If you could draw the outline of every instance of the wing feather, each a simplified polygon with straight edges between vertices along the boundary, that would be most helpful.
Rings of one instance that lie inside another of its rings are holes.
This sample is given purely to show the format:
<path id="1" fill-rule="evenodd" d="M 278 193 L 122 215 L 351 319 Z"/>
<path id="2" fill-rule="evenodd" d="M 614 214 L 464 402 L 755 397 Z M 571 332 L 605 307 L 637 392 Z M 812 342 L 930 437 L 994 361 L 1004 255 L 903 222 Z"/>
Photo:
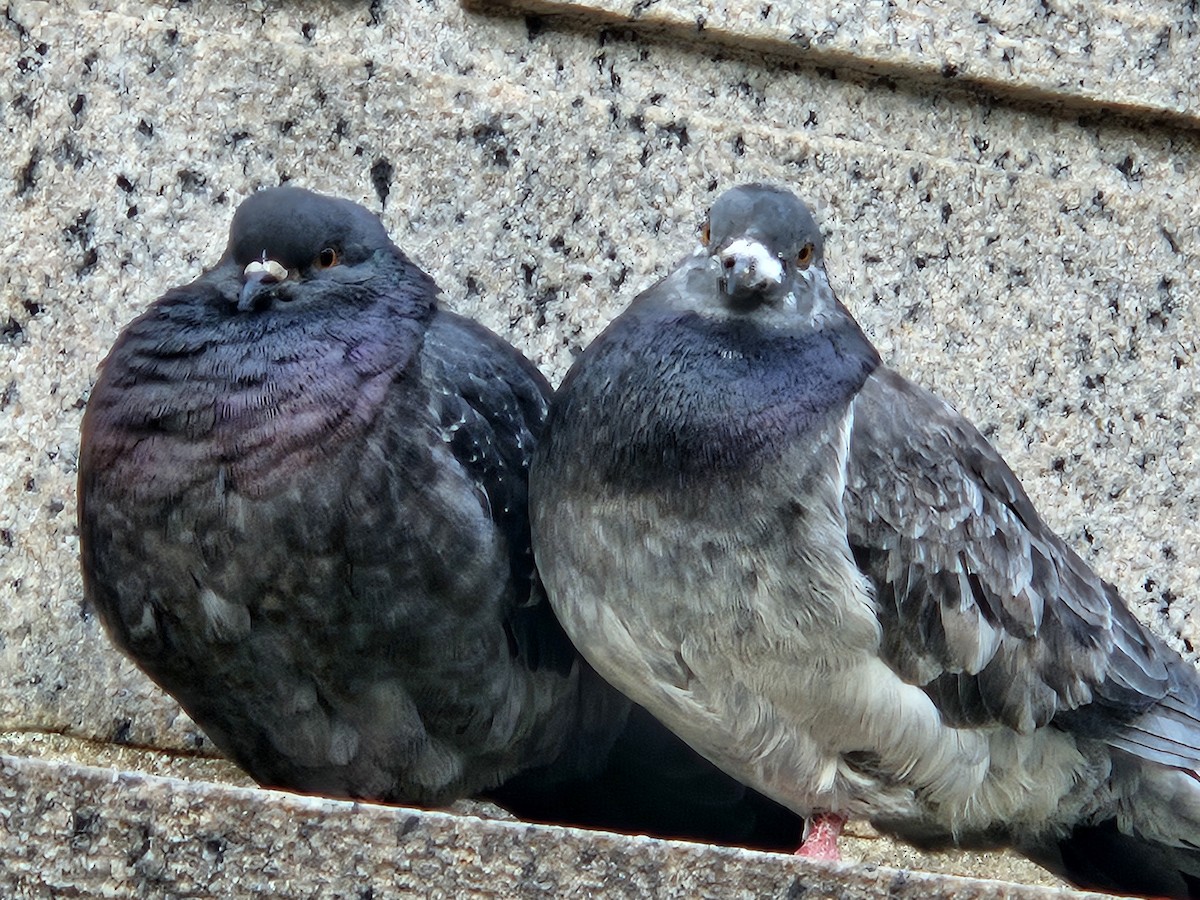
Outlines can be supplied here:
<path id="1" fill-rule="evenodd" d="M 1199 680 L 1193 670 L 1134 618 L 1115 591 L 1042 522 L 1017 478 L 980 433 L 943 401 L 882 367 L 869 378 L 855 401 L 845 500 L 850 543 L 857 562 L 873 583 L 884 636 L 883 657 L 903 678 L 926 689 L 950 724 L 968 727 L 1003 724 L 1024 734 L 1048 724 L 1096 736 L 1137 756 L 1191 769 L 1200 764 Z"/>

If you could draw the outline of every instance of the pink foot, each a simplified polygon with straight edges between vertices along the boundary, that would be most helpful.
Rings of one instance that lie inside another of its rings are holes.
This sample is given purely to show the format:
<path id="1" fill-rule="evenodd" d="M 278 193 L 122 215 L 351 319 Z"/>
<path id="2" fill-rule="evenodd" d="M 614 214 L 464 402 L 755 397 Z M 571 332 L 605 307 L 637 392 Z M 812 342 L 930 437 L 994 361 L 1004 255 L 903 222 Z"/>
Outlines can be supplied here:
<path id="1" fill-rule="evenodd" d="M 836 813 L 820 813 L 812 816 L 808 821 L 804 840 L 794 855 L 816 860 L 837 861 L 841 859 L 837 844 L 837 840 L 847 820 L 847 816 Z"/>

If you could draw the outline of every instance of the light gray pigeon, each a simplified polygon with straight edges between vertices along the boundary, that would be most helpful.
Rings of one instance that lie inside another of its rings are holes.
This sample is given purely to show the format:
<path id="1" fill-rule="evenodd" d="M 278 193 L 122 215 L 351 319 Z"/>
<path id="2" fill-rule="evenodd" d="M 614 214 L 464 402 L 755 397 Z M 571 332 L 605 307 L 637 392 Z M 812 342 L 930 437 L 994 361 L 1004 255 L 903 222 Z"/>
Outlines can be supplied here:
<path id="1" fill-rule="evenodd" d="M 1134 619 L 1117 594 L 1041 521 L 1017 479 L 982 435 L 944 402 L 888 369 L 828 284 L 820 232 L 806 206 L 784 189 L 748 184 L 726 192 L 714 205 L 699 249 L 633 302 L 575 362 L 552 403 L 547 437 L 535 454 L 530 488 L 535 554 L 553 606 L 574 642 L 599 672 L 727 772 L 834 832 L 845 814 L 867 817 L 884 830 L 926 847 L 1010 845 L 1083 887 L 1194 897 L 1200 885 L 1200 681 L 1195 670 Z"/>
<path id="2" fill-rule="evenodd" d="M 212 740 L 264 785 L 335 796 L 434 806 L 489 790 L 519 816 L 772 848 L 796 839 L 800 820 L 721 773 L 605 683 L 578 657 L 541 594 L 533 564 L 527 510 L 527 465 L 544 423 L 550 388 L 532 364 L 491 331 L 436 307 L 437 286 L 392 243 L 376 215 L 353 203 L 286 186 L 256 193 L 238 208 L 221 261 L 190 284 L 170 290 L 122 332 L 105 362 L 84 416 L 79 477 L 79 522 L 85 591 L 117 645 L 178 700 Z"/>

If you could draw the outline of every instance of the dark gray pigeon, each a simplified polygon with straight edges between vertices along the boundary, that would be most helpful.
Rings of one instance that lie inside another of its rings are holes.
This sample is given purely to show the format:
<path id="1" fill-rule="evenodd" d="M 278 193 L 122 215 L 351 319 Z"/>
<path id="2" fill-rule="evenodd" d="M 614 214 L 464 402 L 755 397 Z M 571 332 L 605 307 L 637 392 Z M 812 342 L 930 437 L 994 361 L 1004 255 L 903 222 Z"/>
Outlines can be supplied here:
<path id="1" fill-rule="evenodd" d="M 549 388 L 532 364 L 486 328 L 436 308 L 437 287 L 389 239 L 378 217 L 353 203 L 286 186 L 257 193 L 236 210 L 225 255 L 196 281 L 168 292 L 123 331 L 106 360 L 84 416 L 79 481 L 79 516 L 85 591 L 117 645 L 181 703 L 212 740 L 264 785 L 335 796 L 434 806 L 489 790 L 518 815 L 766 847 L 785 845 L 799 832 L 798 818 L 729 779 L 598 678 L 578 657 L 540 593 L 529 544 L 527 463 L 543 427 Z"/>
<path id="2" fill-rule="evenodd" d="M 823 240 L 807 208 L 788 191 L 746 184 L 717 199 L 699 249 L 618 317 L 571 368 L 552 405 L 547 437 L 535 454 L 530 490 L 535 552 L 552 604 L 575 643 L 600 673 L 734 777 L 827 827 L 846 814 L 869 817 L 880 828 L 925 847 L 1011 845 L 1083 887 L 1194 897 L 1200 885 L 1200 684 L 1195 670 L 1137 622 L 1116 593 L 1041 521 L 1017 479 L 982 435 L 945 403 L 888 369 L 831 289 L 823 266 Z"/>

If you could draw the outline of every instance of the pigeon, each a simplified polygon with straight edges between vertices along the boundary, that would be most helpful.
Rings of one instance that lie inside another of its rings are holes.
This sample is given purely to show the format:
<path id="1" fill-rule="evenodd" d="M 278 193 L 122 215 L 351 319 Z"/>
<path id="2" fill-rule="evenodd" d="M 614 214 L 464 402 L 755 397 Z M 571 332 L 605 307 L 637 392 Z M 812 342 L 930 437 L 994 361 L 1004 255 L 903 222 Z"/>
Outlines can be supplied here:
<path id="1" fill-rule="evenodd" d="M 1195 669 L 1137 621 L 1112 586 L 1100 579 L 1039 517 L 1021 484 L 986 438 L 947 404 L 890 369 L 834 293 L 825 272 L 823 239 L 808 208 L 787 189 L 749 183 L 723 193 L 712 206 L 698 249 L 632 302 L 575 361 L 557 392 L 531 469 L 530 497 L 535 557 L 551 603 L 574 643 L 597 671 L 732 776 L 816 822 L 817 840 L 832 838 L 847 815 L 867 817 L 881 830 L 926 848 L 1010 846 L 1082 887 L 1181 897 L 1200 893 L 1200 680 Z"/>
<path id="2" fill-rule="evenodd" d="M 392 243 L 378 217 L 356 203 L 286 186 L 253 193 L 235 212 L 224 256 L 190 284 L 170 290 L 122 332 L 105 360 L 83 418 L 78 488 L 84 594 L 117 646 L 177 700 L 213 742 L 262 785 L 307 793 L 429 807 L 490 793 L 517 815 L 772 849 L 797 839 L 801 819 L 734 781 L 608 685 L 581 659 L 547 605 L 533 564 L 527 506 L 528 459 L 542 432 L 550 393 L 546 379 L 518 351 L 474 321 L 437 308 L 437 285 Z"/>

